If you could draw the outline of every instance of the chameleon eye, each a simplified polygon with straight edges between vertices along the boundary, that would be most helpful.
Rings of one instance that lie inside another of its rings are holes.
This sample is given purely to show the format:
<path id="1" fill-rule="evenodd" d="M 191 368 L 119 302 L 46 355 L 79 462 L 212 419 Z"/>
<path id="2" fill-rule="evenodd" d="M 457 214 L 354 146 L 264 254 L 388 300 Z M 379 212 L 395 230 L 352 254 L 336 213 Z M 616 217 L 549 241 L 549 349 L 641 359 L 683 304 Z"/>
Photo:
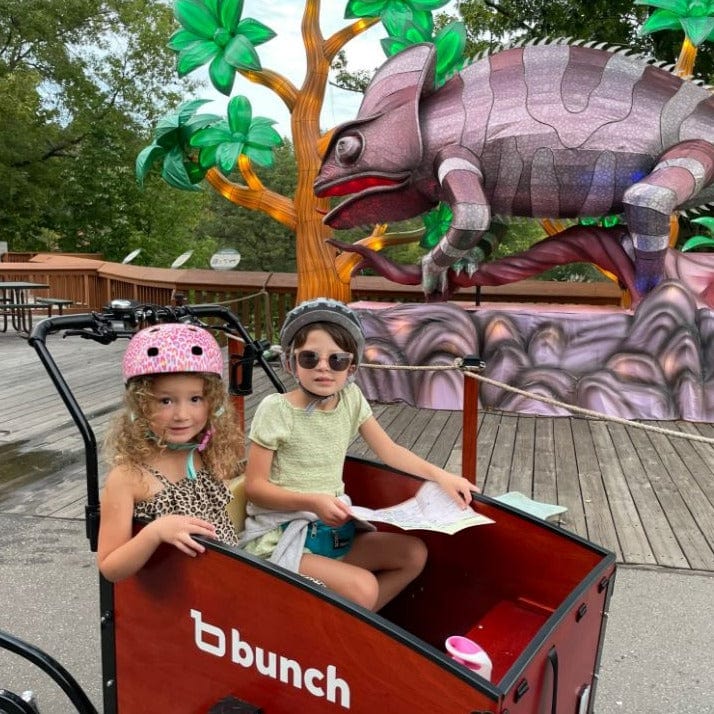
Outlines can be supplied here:
<path id="1" fill-rule="evenodd" d="M 342 166 L 350 166 L 356 163 L 362 152 L 363 144 L 363 140 L 361 136 L 357 134 L 351 134 L 340 138 L 335 145 L 335 156 L 338 163 Z"/>

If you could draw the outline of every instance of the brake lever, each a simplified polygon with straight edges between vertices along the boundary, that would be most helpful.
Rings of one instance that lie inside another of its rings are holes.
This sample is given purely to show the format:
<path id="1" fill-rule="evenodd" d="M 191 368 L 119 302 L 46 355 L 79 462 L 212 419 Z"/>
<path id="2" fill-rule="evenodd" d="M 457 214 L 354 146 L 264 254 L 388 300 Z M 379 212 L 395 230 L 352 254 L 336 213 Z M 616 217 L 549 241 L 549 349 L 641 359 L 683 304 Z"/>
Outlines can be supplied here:
<path id="1" fill-rule="evenodd" d="M 95 341 L 105 345 L 107 345 L 116 340 L 120 336 L 116 333 L 107 331 L 101 332 L 94 332 L 87 330 L 65 330 L 62 334 L 63 339 L 72 336 L 77 336 Z"/>

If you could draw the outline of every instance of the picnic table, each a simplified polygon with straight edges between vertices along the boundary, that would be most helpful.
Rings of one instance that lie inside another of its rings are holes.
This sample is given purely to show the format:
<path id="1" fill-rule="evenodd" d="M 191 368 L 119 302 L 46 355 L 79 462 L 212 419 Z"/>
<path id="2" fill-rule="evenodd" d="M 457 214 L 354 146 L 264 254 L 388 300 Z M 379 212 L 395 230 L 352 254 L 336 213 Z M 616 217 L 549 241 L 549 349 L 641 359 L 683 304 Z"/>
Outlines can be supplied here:
<path id="1" fill-rule="evenodd" d="M 41 304 L 30 300 L 34 291 L 49 290 L 50 285 L 42 283 L 17 281 L 1 281 L 0 286 L 0 309 L 3 320 L 2 332 L 7 332 L 8 321 L 17 332 L 28 333 L 32 330 L 32 318 L 33 310 L 38 308 Z"/>

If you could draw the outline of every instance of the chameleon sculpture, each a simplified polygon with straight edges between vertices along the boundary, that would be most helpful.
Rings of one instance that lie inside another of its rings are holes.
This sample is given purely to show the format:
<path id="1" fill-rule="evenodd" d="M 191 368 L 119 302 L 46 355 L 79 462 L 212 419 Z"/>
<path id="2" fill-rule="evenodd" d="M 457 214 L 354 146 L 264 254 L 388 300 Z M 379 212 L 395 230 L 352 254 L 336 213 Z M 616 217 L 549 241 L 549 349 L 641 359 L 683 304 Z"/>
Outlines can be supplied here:
<path id="1" fill-rule="evenodd" d="M 444 201 L 452 207 L 453 219 L 447 234 L 421 261 L 421 285 L 431 299 L 449 294 L 447 271 L 452 264 L 466 255 L 488 229 L 493 214 L 541 217 L 591 217 L 624 212 L 634 254 L 635 286 L 642 295 L 660 283 L 669 236 L 669 217 L 676 210 L 714 202 L 714 96 L 705 88 L 627 53 L 559 43 L 510 48 L 469 65 L 436 90 L 434 86 L 435 49 L 431 44 L 415 45 L 392 57 L 378 70 L 367 89 L 356 119 L 338 126 L 332 137 L 313 188 L 318 196 L 351 196 L 326 215 L 325 222 L 336 229 L 401 220 L 419 215 Z"/>

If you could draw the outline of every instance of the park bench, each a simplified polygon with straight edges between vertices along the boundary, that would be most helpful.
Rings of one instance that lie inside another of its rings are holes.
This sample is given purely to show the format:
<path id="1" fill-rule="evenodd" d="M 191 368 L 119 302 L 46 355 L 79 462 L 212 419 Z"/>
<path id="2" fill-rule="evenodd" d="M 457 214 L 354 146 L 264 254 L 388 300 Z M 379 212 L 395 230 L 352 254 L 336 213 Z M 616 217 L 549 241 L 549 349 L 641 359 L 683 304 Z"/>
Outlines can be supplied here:
<path id="1" fill-rule="evenodd" d="M 53 308 L 57 307 L 60 315 L 62 315 L 64 307 L 69 306 L 73 304 L 73 300 L 60 298 L 48 297 L 36 297 L 34 300 L 35 306 L 45 306 L 47 309 L 47 315 L 51 317 Z"/>
<path id="2" fill-rule="evenodd" d="M 19 331 L 24 331 L 25 325 L 25 316 L 31 314 L 31 310 L 35 305 L 31 303 L 16 303 L 2 302 L 0 305 L 0 315 L 3 319 L 2 332 L 7 332 L 8 322 L 10 322 L 14 328 Z"/>
<path id="3" fill-rule="evenodd" d="M 57 307 L 60 315 L 63 314 L 64 307 L 72 305 L 73 301 L 68 299 L 45 297 L 36 297 L 33 302 L 14 303 L 12 302 L 0 302 L 0 316 L 3 319 L 2 332 L 6 332 L 10 321 L 15 330 L 21 332 L 29 332 L 32 326 L 32 315 L 38 311 L 46 312 L 47 317 L 52 317 L 53 307 Z"/>

